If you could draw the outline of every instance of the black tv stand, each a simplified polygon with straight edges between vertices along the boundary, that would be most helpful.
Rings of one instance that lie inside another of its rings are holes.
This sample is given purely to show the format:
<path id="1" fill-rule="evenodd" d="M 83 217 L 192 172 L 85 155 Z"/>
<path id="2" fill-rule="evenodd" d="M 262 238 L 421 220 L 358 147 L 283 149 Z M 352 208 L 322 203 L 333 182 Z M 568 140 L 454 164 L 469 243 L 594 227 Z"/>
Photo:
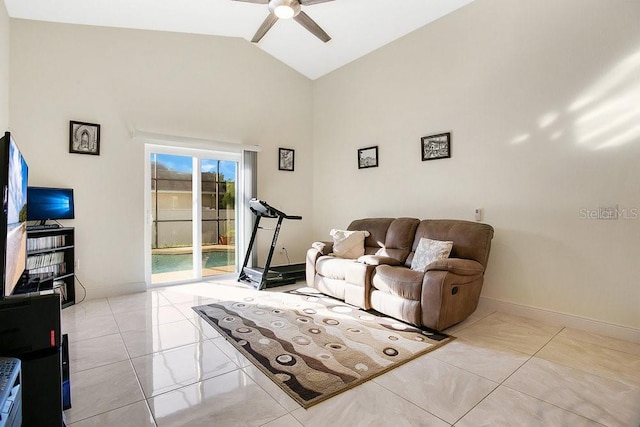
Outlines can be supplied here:
<path id="1" fill-rule="evenodd" d="M 74 228 L 68 227 L 58 227 L 56 228 L 36 229 L 27 231 L 27 267 L 21 285 L 14 290 L 14 294 L 21 294 L 47 290 L 52 290 L 62 295 L 62 309 L 75 304 L 75 281 L 74 268 L 75 258 L 74 254 L 75 238 Z"/>
<path id="2" fill-rule="evenodd" d="M 0 353 L 5 356 L 21 359 L 22 427 L 39 427 L 44 426 L 61 427 L 63 423 L 61 329 L 60 296 L 52 294 L 33 294 L 7 298 L 0 301 Z"/>

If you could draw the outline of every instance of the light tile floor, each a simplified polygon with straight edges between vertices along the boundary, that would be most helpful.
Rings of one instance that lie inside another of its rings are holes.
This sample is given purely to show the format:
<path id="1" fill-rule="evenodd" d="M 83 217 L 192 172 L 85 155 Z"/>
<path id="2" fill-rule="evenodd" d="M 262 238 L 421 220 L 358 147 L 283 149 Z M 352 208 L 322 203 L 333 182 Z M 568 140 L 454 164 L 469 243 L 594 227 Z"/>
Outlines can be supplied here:
<path id="1" fill-rule="evenodd" d="M 202 283 L 154 289 L 143 293 L 106 299 L 89 300 L 62 311 L 63 333 L 69 333 L 72 409 L 65 411 L 67 424 L 74 427 L 95 426 L 143 427 L 148 426 L 266 426 L 270 427 L 339 426 L 640 426 L 640 345 L 500 313 L 478 310 L 466 321 L 446 331 L 459 339 L 372 380 L 306 410 L 301 407 L 195 314 L 190 307 L 220 300 L 246 297 L 256 291 L 231 281 L 219 283 Z M 279 293 L 297 286 L 270 289 Z"/>

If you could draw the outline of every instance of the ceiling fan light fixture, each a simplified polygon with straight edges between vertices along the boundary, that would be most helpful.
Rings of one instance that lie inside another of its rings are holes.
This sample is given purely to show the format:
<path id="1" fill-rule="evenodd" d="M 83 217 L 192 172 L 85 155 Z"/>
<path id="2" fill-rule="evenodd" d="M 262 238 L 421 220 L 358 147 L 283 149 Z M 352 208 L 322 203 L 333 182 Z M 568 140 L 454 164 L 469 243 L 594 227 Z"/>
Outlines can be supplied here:
<path id="1" fill-rule="evenodd" d="M 293 17 L 294 13 L 293 9 L 291 7 L 287 6 L 279 6 L 275 8 L 274 12 L 276 16 L 281 19 L 289 19 Z"/>
<path id="2" fill-rule="evenodd" d="M 278 18 L 283 19 L 289 19 L 295 17 L 300 11 L 300 3 L 296 0 L 271 0 L 268 6 L 270 11 L 275 14 Z"/>

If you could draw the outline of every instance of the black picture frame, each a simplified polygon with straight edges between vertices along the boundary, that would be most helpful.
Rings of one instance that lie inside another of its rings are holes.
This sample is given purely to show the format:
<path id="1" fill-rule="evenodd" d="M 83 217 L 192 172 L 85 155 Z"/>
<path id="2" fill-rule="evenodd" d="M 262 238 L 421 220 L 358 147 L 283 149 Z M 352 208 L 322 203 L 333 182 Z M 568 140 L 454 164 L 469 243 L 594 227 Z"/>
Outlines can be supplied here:
<path id="1" fill-rule="evenodd" d="M 358 150 L 358 168 L 361 169 L 367 168 L 378 167 L 378 146 L 371 146 L 359 149 Z"/>
<path id="2" fill-rule="evenodd" d="M 421 138 L 421 149 L 422 161 L 439 159 L 451 157 L 451 137 L 450 133 L 442 133 L 440 134 L 426 136 Z"/>
<path id="3" fill-rule="evenodd" d="M 69 153 L 81 154 L 98 155 L 100 154 L 100 125 L 98 124 L 75 121 L 70 121 L 69 134 Z"/>
<path id="4" fill-rule="evenodd" d="M 279 170 L 284 171 L 294 171 L 295 157 L 295 150 L 287 148 L 279 148 L 279 157 L 278 155 L 279 163 Z"/>

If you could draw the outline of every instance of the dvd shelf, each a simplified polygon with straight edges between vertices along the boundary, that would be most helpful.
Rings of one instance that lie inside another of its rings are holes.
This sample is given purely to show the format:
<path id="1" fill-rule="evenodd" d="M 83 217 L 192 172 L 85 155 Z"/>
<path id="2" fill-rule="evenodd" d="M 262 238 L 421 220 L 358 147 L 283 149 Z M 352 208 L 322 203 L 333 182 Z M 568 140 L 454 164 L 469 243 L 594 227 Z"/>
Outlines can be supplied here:
<path id="1" fill-rule="evenodd" d="M 54 235 L 52 236 L 30 237 L 27 242 L 27 251 L 31 252 L 34 251 L 50 249 L 54 249 L 66 246 L 66 235 Z M 35 230 L 31 230 L 31 234 L 33 234 Z"/>
<path id="2" fill-rule="evenodd" d="M 27 230 L 27 266 L 22 292 L 31 292 L 47 290 L 52 290 L 61 295 L 62 309 L 75 304 L 74 243 L 74 228 L 68 227 L 62 227 L 55 229 Z"/>
<path id="3" fill-rule="evenodd" d="M 35 255 L 28 257 L 27 262 L 27 268 L 32 274 L 32 270 L 44 270 L 50 267 L 55 267 L 61 264 L 64 266 L 64 252 L 51 252 L 45 254 Z"/>

